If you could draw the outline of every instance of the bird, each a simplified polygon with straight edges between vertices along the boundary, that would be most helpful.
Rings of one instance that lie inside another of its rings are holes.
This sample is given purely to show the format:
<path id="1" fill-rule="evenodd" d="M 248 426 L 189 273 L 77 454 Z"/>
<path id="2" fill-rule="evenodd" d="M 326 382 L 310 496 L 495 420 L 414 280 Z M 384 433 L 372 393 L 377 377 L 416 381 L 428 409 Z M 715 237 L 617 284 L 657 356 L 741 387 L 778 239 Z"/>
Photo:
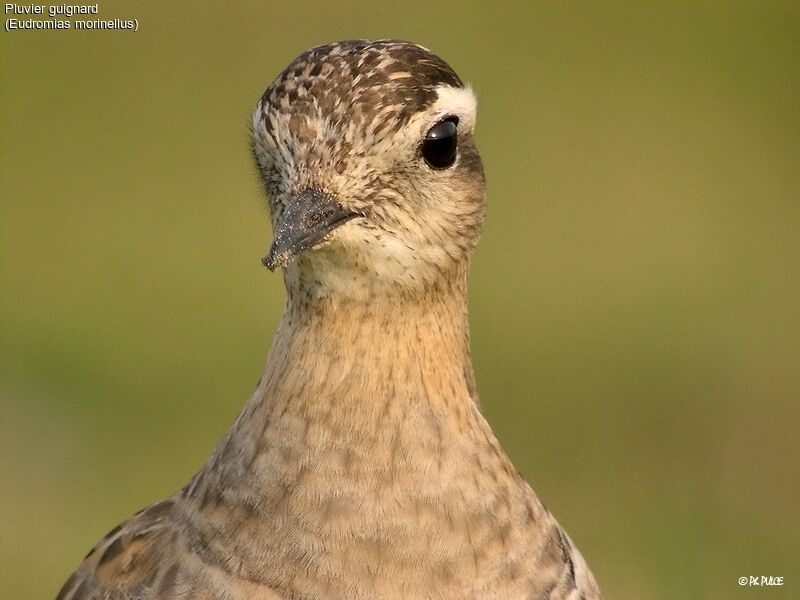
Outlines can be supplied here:
<path id="1" fill-rule="evenodd" d="M 484 222 L 486 199 L 484 172 L 475 141 L 476 95 L 443 59 L 416 43 L 386 39 L 343 41 L 307 49 L 277 76 L 261 97 L 252 116 L 251 149 L 266 194 L 274 235 L 263 265 L 283 274 L 286 304 L 257 388 L 202 469 L 180 491 L 125 520 L 95 545 L 58 594 L 57 600 L 342 600 L 501 599 L 600 600 L 597 582 L 576 546 L 513 465 L 481 412 L 470 355 L 467 301 L 468 268 Z"/>

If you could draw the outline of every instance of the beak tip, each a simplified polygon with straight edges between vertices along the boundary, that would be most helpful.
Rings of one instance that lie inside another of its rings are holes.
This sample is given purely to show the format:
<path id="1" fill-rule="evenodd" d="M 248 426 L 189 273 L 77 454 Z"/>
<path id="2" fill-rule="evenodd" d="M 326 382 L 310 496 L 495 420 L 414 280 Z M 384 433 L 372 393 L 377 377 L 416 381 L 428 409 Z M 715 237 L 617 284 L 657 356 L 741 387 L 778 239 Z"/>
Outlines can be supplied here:
<path id="1" fill-rule="evenodd" d="M 261 259 L 262 264 L 268 269 L 273 272 L 280 267 L 285 267 L 292 258 L 292 253 L 286 250 L 279 251 L 273 243 L 273 245 L 267 255 Z"/>
<path id="2" fill-rule="evenodd" d="M 277 257 L 272 253 L 269 254 L 261 259 L 262 265 L 266 267 L 269 271 L 273 272 L 280 267 L 286 266 L 286 262 L 285 258 L 281 257 Z"/>
<path id="3" fill-rule="evenodd" d="M 269 256 L 262 257 L 261 260 L 262 265 L 268 269 L 273 273 L 277 265 L 276 265 L 271 255 L 267 255 Z"/>

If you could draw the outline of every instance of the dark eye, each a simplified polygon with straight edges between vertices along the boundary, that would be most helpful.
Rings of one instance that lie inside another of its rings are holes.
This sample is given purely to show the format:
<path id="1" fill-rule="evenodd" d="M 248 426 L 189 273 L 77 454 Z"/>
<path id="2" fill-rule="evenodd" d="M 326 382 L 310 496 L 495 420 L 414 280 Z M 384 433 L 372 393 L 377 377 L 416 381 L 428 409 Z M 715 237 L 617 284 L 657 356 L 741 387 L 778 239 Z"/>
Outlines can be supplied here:
<path id="1" fill-rule="evenodd" d="M 439 169 L 444 169 L 452 166 L 456 159 L 457 147 L 457 131 L 458 117 L 448 117 L 435 125 L 428 131 L 422 143 L 422 154 L 426 161 L 432 168 Z"/>

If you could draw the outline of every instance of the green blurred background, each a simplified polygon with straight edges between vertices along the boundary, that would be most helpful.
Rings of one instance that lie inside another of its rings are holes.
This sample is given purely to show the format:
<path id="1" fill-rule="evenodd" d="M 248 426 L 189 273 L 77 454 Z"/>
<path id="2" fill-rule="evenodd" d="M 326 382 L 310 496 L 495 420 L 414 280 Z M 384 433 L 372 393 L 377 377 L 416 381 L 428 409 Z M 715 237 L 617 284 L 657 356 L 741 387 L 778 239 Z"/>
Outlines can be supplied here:
<path id="1" fill-rule="evenodd" d="M 348 1 L 291 4 L 166 2 L 104 2 L 101 17 L 139 18 L 139 32 L 20 31 L 2 34 L 2 191 L 0 209 L 0 571 L 5 599 L 50 598 L 92 544 L 125 516 L 180 487 L 208 456 L 255 386 L 282 307 L 283 285 L 259 263 L 272 234 L 247 144 L 249 111 L 272 78 L 305 47 L 347 37 L 399 37 L 419 42 L 444 56 L 481 98 L 478 137 L 488 177 L 489 217 L 472 269 L 471 314 L 474 359 L 484 411 L 516 464 L 582 548 L 609 599 L 800 598 L 800 301 L 800 7 L 795 3 L 684 4 L 674 9 L 642 5 L 435 3 L 366 4 Z M 738 588 L 739 575 L 783 575 L 786 586 L 767 590 Z"/>

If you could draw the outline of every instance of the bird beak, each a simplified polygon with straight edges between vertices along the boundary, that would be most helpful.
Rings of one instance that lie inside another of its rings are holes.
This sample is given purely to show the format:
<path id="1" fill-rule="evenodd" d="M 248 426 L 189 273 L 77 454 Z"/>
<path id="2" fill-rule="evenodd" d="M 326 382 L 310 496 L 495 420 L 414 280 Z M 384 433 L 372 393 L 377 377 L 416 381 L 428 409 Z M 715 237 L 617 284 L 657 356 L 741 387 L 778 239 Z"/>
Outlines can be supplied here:
<path id="1" fill-rule="evenodd" d="M 267 256 L 262 259 L 264 266 L 273 271 L 279 266 L 284 267 L 301 252 L 322 242 L 329 233 L 342 224 L 358 215 L 341 207 L 336 200 L 318 188 L 306 188 L 289 201 L 276 228 L 274 240 Z"/>

